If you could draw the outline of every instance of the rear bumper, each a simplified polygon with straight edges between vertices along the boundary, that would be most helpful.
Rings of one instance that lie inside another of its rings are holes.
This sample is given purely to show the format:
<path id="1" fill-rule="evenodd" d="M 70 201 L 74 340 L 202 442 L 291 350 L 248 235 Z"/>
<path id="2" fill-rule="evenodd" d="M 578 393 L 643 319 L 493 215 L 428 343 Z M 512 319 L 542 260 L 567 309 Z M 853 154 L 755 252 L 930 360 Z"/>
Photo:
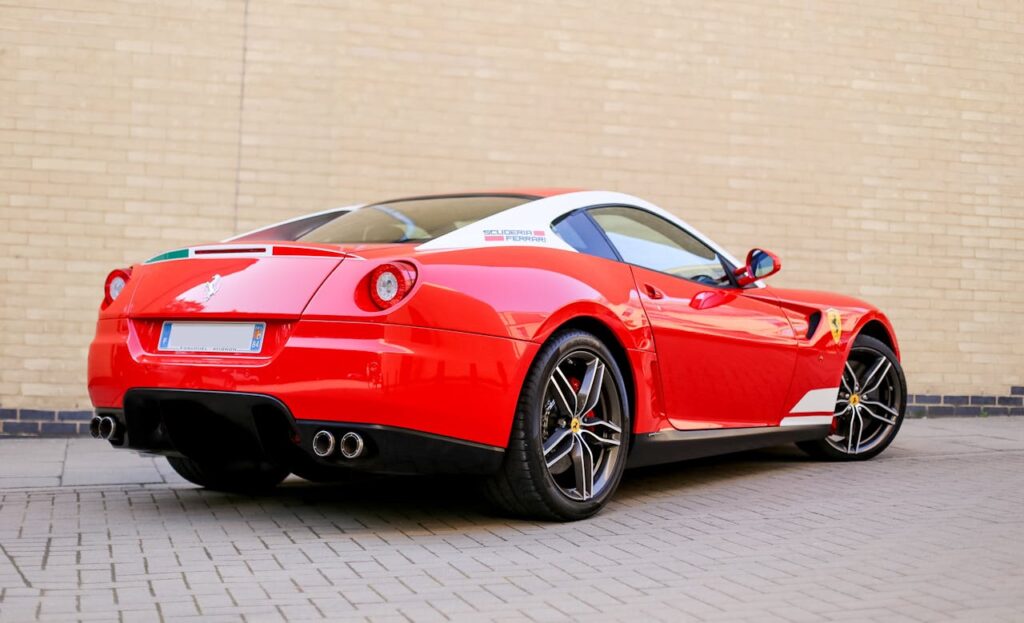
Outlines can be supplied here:
<path id="1" fill-rule="evenodd" d="M 127 409 L 127 395 L 134 389 L 195 391 L 261 395 L 278 401 L 301 433 L 307 422 L 319 425 L 361 425 L 419 433 L 501 449 L 507 444 L 519 392 L 538 345 L 525 341 L 467 333 L 376 323 L 301 320 L 277 324 L 275 336 L 268 331 L 268 341 L 277 345 L 265 356 L 245 356 L 161 354 L 147 343 L 146 327 L 134 320 L 121 318 L 100 320 L 89 354 L 89 393 L 99 411 Z"/>
<path id="2" fill-rule="evenodd" d="M 281 400 L 266 395 L 232 392 L 137 388 L 126 392 L 123 409 L 96 409 L 97 417 L 111 417 L 116 423 L 109 441 L 113 446 L 154 454 L 188 457 L 200 462 L 228 463 L 236 461 L 258 461 L 272 463 L 302 475 L 313 474 L 328 478 L 330 473 L 344 469 L 400 474 L 453 473 L 488 474 L 499 468 L 504 453 L 502 448 L 412 430 L 374 424 L 296 420 Z M 339 439 L 348 432 L 357 433 L 364 446 L 358 457 L 346 458 L 337 449 L 324 458 L 312 451 L 312 439 L 320 431 L 328 431 Z"/>

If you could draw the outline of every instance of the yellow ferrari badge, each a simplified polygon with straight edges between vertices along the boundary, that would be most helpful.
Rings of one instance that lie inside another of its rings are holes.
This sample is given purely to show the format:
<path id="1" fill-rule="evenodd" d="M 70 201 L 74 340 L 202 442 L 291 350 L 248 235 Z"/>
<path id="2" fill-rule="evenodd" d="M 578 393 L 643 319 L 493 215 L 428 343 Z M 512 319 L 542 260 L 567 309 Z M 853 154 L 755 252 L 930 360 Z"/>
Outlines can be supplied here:
<path id="1" fill-rule="evenodd" d="M 833 340 L 837 345 L 841 340 L 843 331 L 842 324 L 842 319 L 840 313 L 834 309 L 830 309 L 826 311 L 828 324 Z"/>

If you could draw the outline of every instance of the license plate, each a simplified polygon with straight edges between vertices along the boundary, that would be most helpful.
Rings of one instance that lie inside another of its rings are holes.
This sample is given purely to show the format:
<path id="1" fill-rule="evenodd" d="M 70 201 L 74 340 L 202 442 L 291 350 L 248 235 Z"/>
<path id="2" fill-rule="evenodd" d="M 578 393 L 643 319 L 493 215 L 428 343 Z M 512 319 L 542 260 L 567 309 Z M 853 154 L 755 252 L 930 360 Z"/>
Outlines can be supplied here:
<path id="1" fill-rule="evenodd" d="M 165 321 L 162 326 L 158 347 L 160 351 L 216 352 L 221 353 L 246 353 L 255 354 L 261 351 L 265 333 L 266 324 L 262 322 L 249 323 L 231 322 L 179 322 Z"/>

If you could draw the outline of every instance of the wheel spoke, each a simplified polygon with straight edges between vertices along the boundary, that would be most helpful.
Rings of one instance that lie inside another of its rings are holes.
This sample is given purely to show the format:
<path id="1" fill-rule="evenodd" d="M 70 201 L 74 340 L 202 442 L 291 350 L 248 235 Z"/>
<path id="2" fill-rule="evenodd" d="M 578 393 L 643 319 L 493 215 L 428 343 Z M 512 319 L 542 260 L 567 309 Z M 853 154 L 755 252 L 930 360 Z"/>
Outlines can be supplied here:
<path id="1" fill-rule="evenodd" d="M 546 463 L 549 468 L 567 455 L 573 449 L 572 434 L 569 429 L 559 429 L 552 434 L 544 444 L 544 455 Z M 548 458 L 568 437 L 571 441 L 566 448 L 560 452 L 556 453 L 553 458 Z"/>
<path id="2" fill-rule="evenodd" d="M 605 365 L 595 356 L 592 361 L 588 364 L 576 398 L 576 403 L 578 410 L 574 415 L 578 416 L 582 416 L 595 408 L 600 400 L 600 396 L 605 370 Z"/>
<path id="3" fill-rule="evenodd" d="M 849 425 L 847 433 L 847 453 L 853 453 L 853 448 L 852 444 L 853 440 L 854 426 L 856 422 L 857 418 L 857 411 L 855 407 L 849 419 Z"/>
<path id="4" fill-rule="evenodd" d="M 593 482 L 594 474 L 593 455 L 586 443 L 582 442 L 578 437 L 574 436 L 573 439 L 572 456 L 572 460 L 575 473 L 575 480 L 577 492 L 582 500 L 588 500 L 593 494 Z"/>
<path id="5" fill-rule="evenodd" d="M 864 388 L 871 386 L 874 381 L 876 376 L 883 366 L 889 361 L 884 357 L 880 357 L 875 364 L 864 378 L 862 383 L 858 383 L 862 391 L 859 393 L 869 393 L 870 390 Z M 884 379 L 884 373 L 882 377 Z"/>
<path id="6" fill-rule="evenodd" d="M 864 428 L 864 423 L 859 408 L 855 410 L 855 416 L 858 422 L 858 434 L 856 448 L 855 453 L 859 453 L 862 441 L 863 432 Z"/>
<path id="7" fill-rule="evenodd" d="M 601 437 L 593 432 L 588 430 L 583 430 L 580 434 L 580 439 L 592 439 L 594 443 L 605 446 L 620 446 L 620 441 L 616 439 Z"/>
<path id="8" fill-rule="evenodd" d="M 881 416 L 873 411 L 867 406 L 870 403 L 862 403 L 859 407 L 871 417 L 885 423 L 889 425 L 894 425 L 895 421 Z"/>
<path id="9" fill-rule="evenodd" d="M 864 389 L 863 394 L 871 394 L 877 390 L 886 379 L 892 367 L 892 363 L 885 359 L 885 367 L 878 379 L 870 388 Z M 865 381 L 865 386 L 867 386 L 869 382 Z"/>
<path id="10" fill-rule="evenodd" d="M 850 380 L 847 381 L 844 373 L 843 378 L 843 384 L 849 393 L 855 393 L 859 390 L 859 386 L 856 375 L 848 361 L 845 365 L 845 370 L 850 376 Z M 851 381 L 853 385 L 851 390 L 849 384 Z"/>
<path id="11" fill-rule="evenodd" d="M 613 423 L 606 420 L 595 418 L 588 419 L 581 419 L 580 424 L 582 428 L 602 427 L 606 428 L 614 433 L 621 433 L 621 428 Z"/>
<path id="12" fill-rule="evenodd" d="M 874 407 L 879 408 L 890 415 L 894 418 L 900 417 L 898 411 L 883 403 L 875 401 L 862 401 L 862 405 Z"/>
<path id="13" fill-rule="evenodd" d="M 556 367 L 549 381 L 554 388 L 566 412 L 566 414 L 569 418 L 576 416 L 577 398 L 576 393 L 568 379 L 559 367 Z M 572 402 L 568 401 L 570 396 L 572 397 Z"/>

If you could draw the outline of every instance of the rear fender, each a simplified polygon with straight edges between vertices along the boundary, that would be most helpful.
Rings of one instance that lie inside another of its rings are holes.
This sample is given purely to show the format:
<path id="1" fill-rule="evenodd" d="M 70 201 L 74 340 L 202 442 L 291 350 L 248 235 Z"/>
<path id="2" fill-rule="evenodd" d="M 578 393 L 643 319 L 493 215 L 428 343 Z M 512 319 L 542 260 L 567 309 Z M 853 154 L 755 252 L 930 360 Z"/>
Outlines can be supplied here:
<path id="1" fill-rule="evenodd" d="M 362 253 L 359 259 L 348 259 L 323 284 L 303 313 L 305 319 L 371 321 L 481 334 L 543 343 L 558 326 L 575 316 L 592 316 L 607 324 L 626 348 L 651 348 L 646 318 L 635 292 L 629 267 L 623 264 L 574 252 L 545 248 L 495 247 L 410 253 L 406 255 Z M 399 304 L 385 311 L 362 308 L 356 302 L 355 290 L 368 287 L 367 277 L 378 265 L 390 261 L 405 261 L 416 268 L 417 278 L 412 292 Z"/>

